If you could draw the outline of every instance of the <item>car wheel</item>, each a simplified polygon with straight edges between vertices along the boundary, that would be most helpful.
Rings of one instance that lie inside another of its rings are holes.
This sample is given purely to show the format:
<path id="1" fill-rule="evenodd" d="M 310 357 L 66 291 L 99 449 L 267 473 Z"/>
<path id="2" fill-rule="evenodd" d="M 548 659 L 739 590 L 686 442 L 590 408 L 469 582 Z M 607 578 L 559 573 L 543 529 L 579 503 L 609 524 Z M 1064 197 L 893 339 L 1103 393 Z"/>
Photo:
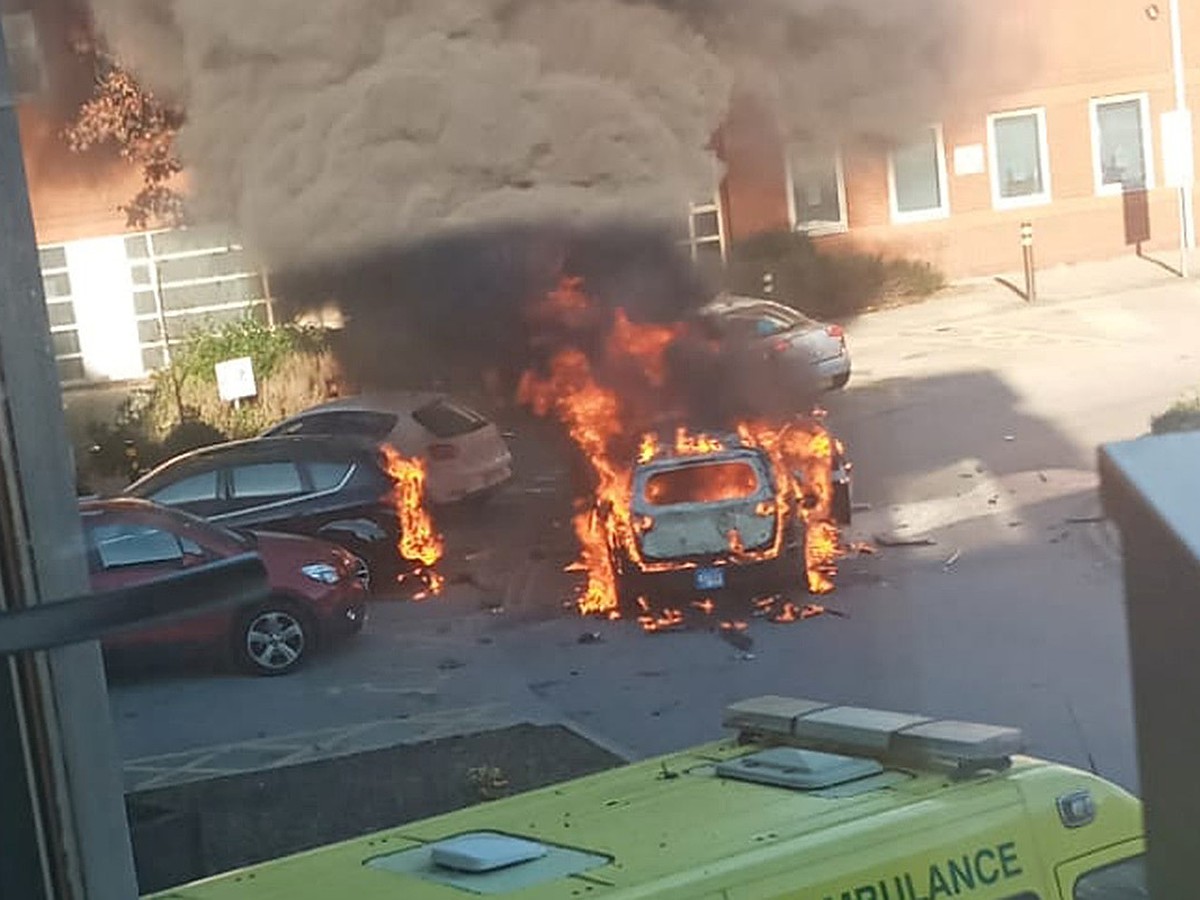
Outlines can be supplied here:
<path id="1" fill-rule="evenodd" d="M 293 605 L 284 601 L 272 601 L 251 610 L 240 618 L 233 637 L 235 659 L 241 668 L 254 674 L 270 676 L 287 674 L 301 665 L 316 646 L 316 633 L 310 619 Z"/>
<path id="2" fill-rule="evenodd" d="M 840 389 L 845 387 L 850 379 L 851 373 L 848 371 L 835 376 L 832 380 L 832 389 Z"/>

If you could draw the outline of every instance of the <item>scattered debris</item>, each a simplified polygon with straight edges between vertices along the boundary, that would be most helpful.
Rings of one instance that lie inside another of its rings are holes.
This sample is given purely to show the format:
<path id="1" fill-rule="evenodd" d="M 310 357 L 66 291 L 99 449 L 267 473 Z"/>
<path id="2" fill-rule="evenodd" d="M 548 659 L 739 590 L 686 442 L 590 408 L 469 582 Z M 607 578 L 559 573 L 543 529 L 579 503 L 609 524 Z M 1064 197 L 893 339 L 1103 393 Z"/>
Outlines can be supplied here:
<path id="1" fill-rule="evenodd" d="M 497 600 L 485 600 L 480 603 L 480 609 L 485 611 L 493 615 L 498 615 L 504 613 L 505 608 L 502 602 Z"/>
<path id="2" fill-rule="evenodd" d="M 482 645 L 490 645 L 494 643 L 494 638 L 487 636 L 480 636 L 477 640 L 478 643 Z"/>
<path id="3" fill-rule="evenodd" d="M 1038 474 L 1039 479 L 1044 483 L 1048 483 L 1049 479 L 1047 475 L 1043 472 L 1039 471 Z"/>
<path id="4" fill-rule="evenodd" d="M 744 652 L 739 654 L 736 658 L 740 661 L 752 661 L 756 659 L 756 655 L 751 652 Z"/>
<path id="5" fill-rule="evenodd" d="M 856 502 L 851 505 L 852 512 L 864 512 L 871 511 L 872 505 L 868 502 Z"/>
<path id="6" fill-rule="evenodd" d="M 957 477 L 964 479 L 969 479 L 973 478 L 975 473 L 963 472 L 965 473 L 959 473 Z"/>
<path id="7" fill-rule="evenodd" d="M 1065 524 L 1092 524 L 1104 522 L 1107 518 L 1103 515 L 1084 515 L 1080 516 L 1070 516 L 1065 519 Z"/>
<path id="8" fill-rule="evenodd" d="M 849 551 L 857 554 L 861 556 L 866 555 L 873 556 L 878 554 L 878 549 L 873 545 L 867 542 L 861 541 L 857 541 L 849 545 Z"/>
<path id="9" fill-rule="evenodd" d="M 437 666 L 438 670 L 448 671 L 458 669 L 464 667 L 466 664 L 462 661 L 451 657 L 447 657 L 440 661 Z"/>
<path id="10" fill-rule="evenodd" d="M 732 627 L 734 623 L 723 623 L 720 632 L 720 637 L 736 649 L 745 652 L 750 651 L 754 644 L 754 640 L 744 627 L 740 628 L 736 628 Z M 744 626 L 746 623 L 740 623 Z"/>
<path id="11" fill-rule="evenodd" d="M 1012 442 L 1016 440 L 1015 435 L 1008 434 L 1010 435 L 1004 435 L 1004 441 L 1008 442 Z"/>
<path id="12" fill-rule="evenodd" d="M 657 777 L 660 780 L 671 780 L 680 777 L 678 773 L 671 770 L 667 767 L 667 764 L 664 760 L 661 764 L 661 770 Z"/>
<path id="13" fill-rule="evenodd" d="M 962 555 L 961 549 L 957 549 L 943 562 L 943 570 L 948 571 L 958 562 Z"/>
<path id="14" fill-rule="evenodd" d="M 874 540 L 878 545 L 886 547 L 905 547 L 932 546 L 936 544 L 935 540 L 925 535 L 902 535 L 894 533 L 875 534 Z"/>
<path id="15" fill-rule="evenodd" d="M 691 602 L 691 606 L 706 615 L 711 615 L 715 610 L 715 604 L 713 600 L 708 598 L 707 598 Z"/>
<path id="16" fill-rule="evenodd" d="M 1011 528 L 1019 527 L 1023 525 L 1023 522 L 1019 520 L 1008 521 L 1007 526 Z"/>
<path id="17" fill-rule="evenodd" d="M 991 506 L 998 505 L 999 495 L 994 495 L 988 499 L 987 503 Z"/>
<path id="18" fill-rule="evenodd" d="M 478 559 L 484 559 L 492 557 L 493 552 L 492 548 L 484 548 L 464 554 L 463 559 L 468 562 L 474 561 Z"/>
<path id="19" fill-rule="evenodd" d="M 509 781 L 502 769 L 494 766 L 482 766 L 472 768 L 467 771 L 467 780 L 476 790 L 482 800 L 492 800 L 501 798 L 507 793 L 509 786 Z"/>
<path id="20" fill-rule="evenodd" d="M 598 632 L 585 632 L 579 636 L 576 643 L 583 644 L 596 644 L 605 642 L 603 636 Z"/>

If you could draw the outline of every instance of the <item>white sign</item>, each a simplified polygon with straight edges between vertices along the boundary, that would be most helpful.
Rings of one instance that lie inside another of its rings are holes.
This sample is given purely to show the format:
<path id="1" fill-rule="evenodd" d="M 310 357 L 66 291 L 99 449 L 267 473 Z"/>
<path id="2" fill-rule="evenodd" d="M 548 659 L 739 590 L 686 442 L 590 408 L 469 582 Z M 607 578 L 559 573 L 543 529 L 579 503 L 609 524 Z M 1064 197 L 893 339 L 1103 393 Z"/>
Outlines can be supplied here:
<path id="1" fill-rule="evenodd" d="M 1194 181 L 1194 159 L 1192 118 L 1189 110 L 1170 110 L 1162 114 L 1162 146 L 1164 170 L 1163 178 L 1165 186 L 1175 188 L 1190 187 Z"/>
<path id="2" fill-rule="evenodd" d="M 257 390 L 251 357 L 241 357 L 220 362 L 215 365 L 219 396 L 222 401 L 231 402 L 257 396 Z"/>
<path id="3" fill-rule="evenodd" d="M 986 170 L 984 145 L 980 144 L 970 144 L 955 147 L 953 156 L 954 160 L 954 170 L 956 176 L 983 174 Z"/>

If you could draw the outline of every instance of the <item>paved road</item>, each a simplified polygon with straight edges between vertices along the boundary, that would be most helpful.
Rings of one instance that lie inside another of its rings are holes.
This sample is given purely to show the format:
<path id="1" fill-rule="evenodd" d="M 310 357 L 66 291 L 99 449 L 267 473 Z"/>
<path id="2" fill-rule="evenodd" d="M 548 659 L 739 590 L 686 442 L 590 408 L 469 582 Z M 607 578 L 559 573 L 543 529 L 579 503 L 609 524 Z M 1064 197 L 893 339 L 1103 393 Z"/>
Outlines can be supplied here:
<path id="1" fill-rule="evenodd" d="M 1095 445 L 1144 433 L 1150 415 L 1200 379 L 1190 336 L 1200 324 L 1200 290 L 1190 284 L 1164 281 L 1149 288 L 1028 308 L 1006 295 L 955 296 L 860 318 L 849 329 L 857 369 L 850 388 L 829 401 L 831 420 L 856 459 L 856 499 L 872 506 L 858 515 L 850 538 L 874 541 L 877 535 L 928 535 L 932 546 L 891 547 L 845 560 L 829 614 L 787 626 L 751 620 L 749 647 L 731 645 L 705 620 L 683 633 L 645 636 L 632 623 L 582 621 L 563 609 L 573 582 L 558 569 L 572 550 L 560 469 L 539 435 L 523 428 L 521 478 L 489 510 L 448 524 L 453 556 L 446 569 L 460 581 L 436 602 L 379 602 L 362 638 L 287 679 L 251 679 L 180 665 L 115 678 L 111 696 L 130 786 L 152 784 L 524 720 L 569 722 L 636 757 L 713 737 L 725 702 L 758 693 L 786 693 L 1021 725 L 1037 753 L 1095 769 L 1125 785 L 1137 787 L 1118 554 L 1109 530 L 1096 521 Z"/>

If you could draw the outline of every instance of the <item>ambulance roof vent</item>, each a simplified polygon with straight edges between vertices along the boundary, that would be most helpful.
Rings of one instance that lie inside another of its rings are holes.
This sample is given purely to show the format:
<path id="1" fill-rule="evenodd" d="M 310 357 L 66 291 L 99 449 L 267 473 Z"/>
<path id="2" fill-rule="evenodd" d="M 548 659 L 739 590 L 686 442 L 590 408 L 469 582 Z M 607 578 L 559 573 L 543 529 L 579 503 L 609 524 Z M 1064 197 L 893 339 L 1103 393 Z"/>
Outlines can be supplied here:
<path id="1" fill-rule="evenodd" d="M 775 747 L 719 763 L 716 768 L 717 774 L 727 778 L 807 791 L 818 790 L 862 779 L 883 772 L 883 767 L 878 761 L 789 747 Z"/>
<path id="2" fill-rule="evenodd" d="M 735 703 L 726 709 L 723 724 L 738 731 L 745 738 L 789 746 L 885 760 L 919 766 L 951 769 L 966 773 L 987 769 L 1006 768 L 1012 755 L 1023 751 L 1025 742 L 1019 729 L 974 723 L 937 719 L 904 713 L 828 704 L 808 700 L 768 696 Z"/>
<path id="3" fill-rule="evenodd" d="M 465 872 L 488 872 L 537 859 L 547 855 L 547 848 L 539 843 L 503 834 L 483 832 L 463 835 L 434 844 L 431 849 L 433 863 L 444 868 Z"/>

